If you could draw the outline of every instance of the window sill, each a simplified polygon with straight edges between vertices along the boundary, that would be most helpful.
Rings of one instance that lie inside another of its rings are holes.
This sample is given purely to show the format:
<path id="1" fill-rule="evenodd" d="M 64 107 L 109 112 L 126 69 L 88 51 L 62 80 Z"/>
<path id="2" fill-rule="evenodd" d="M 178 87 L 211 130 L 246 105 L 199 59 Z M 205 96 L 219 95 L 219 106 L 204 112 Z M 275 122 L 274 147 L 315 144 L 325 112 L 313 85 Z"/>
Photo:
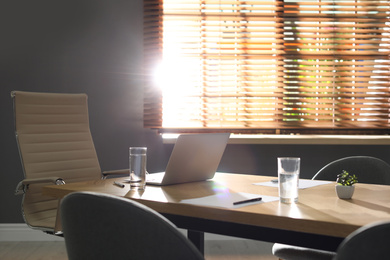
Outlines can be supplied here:
<path id="1" fill-rule="evenodd" d="M 309 145 L 390 145 L 390 136 L 386 135 L 243 135 L 231 134 L 228 144 L 286 144 Z M 175 143 L 176 139 L 178 135 L 170 134 L 163 134 L 163 143 L 167 144 L 171 143 Z"/>

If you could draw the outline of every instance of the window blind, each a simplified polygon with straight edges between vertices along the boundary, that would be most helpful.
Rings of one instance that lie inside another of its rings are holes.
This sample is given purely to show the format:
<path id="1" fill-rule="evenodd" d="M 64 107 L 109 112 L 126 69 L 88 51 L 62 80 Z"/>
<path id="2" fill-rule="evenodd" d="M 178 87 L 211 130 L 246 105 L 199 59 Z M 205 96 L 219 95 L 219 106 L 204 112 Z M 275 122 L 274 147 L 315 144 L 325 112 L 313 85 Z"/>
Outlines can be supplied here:
<path id="1" fill-rule="evenodd" d="M 163 131 L 227 131 L 239 133 L 331 133 L 388 134 L 390 130 L 390 73 L 389 69 L 390 1 L 360 0 L 265 0 L 255 1 L 217 0 L 144 0 L 144 53 L 145 76 L 144 127 L 157 128 Z"/>

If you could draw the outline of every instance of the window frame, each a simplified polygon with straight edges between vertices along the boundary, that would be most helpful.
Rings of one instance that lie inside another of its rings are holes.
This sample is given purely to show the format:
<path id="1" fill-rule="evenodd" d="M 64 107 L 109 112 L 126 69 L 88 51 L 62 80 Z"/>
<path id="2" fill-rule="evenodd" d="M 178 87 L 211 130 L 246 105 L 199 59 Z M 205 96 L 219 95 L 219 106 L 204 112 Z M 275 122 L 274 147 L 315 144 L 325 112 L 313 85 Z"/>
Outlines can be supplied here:
<path id="1" fill-rule="evenodd" d="M 283 135 L 287 134 L 316 135 L 373 135 L 386 135 L 390 134 L 390 108 L 387 118 L 388 123 L 386 127 L 365 127 L 361 128 L 349 127 L 327 127 L 323 128 L 319 127 L 314 128 L 294 126 L 293 125 L 280 127 L 248 128 L 220 127 L 163 127 L 163 109 L 162 105 L 163 101 L 163 97 L 162 90 L 157 87 L 152 76 L 155 63 L 163 60 L 162 53 L 163 53 L 162 46 L 163 32 L 161 29 L 163 25 L 163 12 L 162 8 L 163 0 L 144 0 L 145 14 L 145 18 L 144 22 L 145 26 L 144 36 L 145 53 L 145 76 L 144 116 L 144 127 L 149 128 L 156 129 L 161 133 L 178 133 L 227 132 L 245 134 L 272 134 Z M 389 96 L 389 87 L 387 84 L 387 93 Z"/>

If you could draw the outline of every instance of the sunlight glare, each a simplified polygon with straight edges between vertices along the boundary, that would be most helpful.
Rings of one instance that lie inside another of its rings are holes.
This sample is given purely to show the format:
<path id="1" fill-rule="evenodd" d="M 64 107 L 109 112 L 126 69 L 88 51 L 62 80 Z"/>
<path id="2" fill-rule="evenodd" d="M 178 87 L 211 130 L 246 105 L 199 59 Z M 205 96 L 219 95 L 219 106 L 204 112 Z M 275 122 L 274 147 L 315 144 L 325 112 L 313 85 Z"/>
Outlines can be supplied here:
<path id="1" fill-rule="evenodd" d="M 176 48 L 171 48 L 170 51 L 165 51 L 163 60 L 156 70 L 155 76 L 156 84 L 161 88 L 163 97 L 163 126 L 168 127 L 173 127 L 178 124 L 178 122 L 184 123 L 185 120 L 190 117 L 187 113 L 193 114 L 197 109 L 198 102 L 194 102 L 194 98 L 199 96 L 201 90 L 199 87 L 199 76 L 200 72 L 199 61 L 192 58 L 180 57 L 180 49 Z M 183 109 L 178 109 L 179 106 Z"/>

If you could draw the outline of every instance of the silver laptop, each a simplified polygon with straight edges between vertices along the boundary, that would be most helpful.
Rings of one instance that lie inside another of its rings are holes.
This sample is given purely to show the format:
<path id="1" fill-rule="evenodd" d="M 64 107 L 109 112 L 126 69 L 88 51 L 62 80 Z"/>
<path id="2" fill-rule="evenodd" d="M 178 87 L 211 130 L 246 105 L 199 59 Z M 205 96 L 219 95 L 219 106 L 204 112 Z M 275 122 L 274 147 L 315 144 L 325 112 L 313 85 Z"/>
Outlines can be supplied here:
<path id="1" fill-rule="evenodd" d="M 228 133 L 213 133 L 209 134 L 185 134 L 179 136 L 174 147 L 167 165 L 165 172 L 147 174 L 146 184 L 153 185 L 167 185 L 198 181 L 202 181 L 213 178 L 218 167 L 228 141 L 230 134 Z"/>

